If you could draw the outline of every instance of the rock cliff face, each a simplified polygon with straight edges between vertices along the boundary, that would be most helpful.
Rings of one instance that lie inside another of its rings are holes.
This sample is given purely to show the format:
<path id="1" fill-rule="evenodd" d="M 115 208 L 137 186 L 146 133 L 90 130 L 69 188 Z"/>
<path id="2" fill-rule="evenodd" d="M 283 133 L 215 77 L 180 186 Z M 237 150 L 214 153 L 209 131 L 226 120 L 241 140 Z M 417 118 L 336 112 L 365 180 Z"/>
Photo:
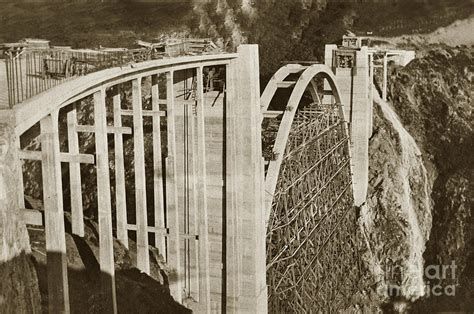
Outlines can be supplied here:
<path id="1" fill-rule="evenodd" d="M 472 48 L 464 47 L 455 48 L 439 47 L 425 53 L 424 57 L 416 60 L 402 70 L 394 72 L 390 92 L 395 107 L 407 129 L 422 146 L 425 156 L 432 168 L 433 188 L 431 197 L 433 202 L 433 225 L 424 257 L 426 267 L 443 265 L 447 266 L 455 263 L 455 272 L 437 276 L 425 272 L 425 281 L 429 282 L 431 295 L 427 293 L 426 298 L 416 303 L 413 309 L 421 311 L 449 311 L 472 310 L 474 306 L 473 292 L 474 288 L 473 276 L 474 272 L 474 230 L 472 210 L 474 169 L 472 153 L 474 148 L 474 138 L 472 114 L 473 107 L 472 100 L 473 66 Z M 438 295 L 435 285 L 440 285 L 443 289 Z M 454 293 L 445 289 L 455 285 Z"/>
<path id="2" fill-rule="evenodd" d="M 420 52 L 421 57 L 415 60 L 403 69 L 394 69 L 391 77 L 390 92 L 391 104 L 379 102 L 375 105 L 374 120 L 374 134 L 370 141 L 370 184 L 368 202 L 361 212 L 363 228 L 373 255 L 373 274 L 378 275 L 379 289 L 377 293 L 382 300 L 395 304 L 404 301 L 417 301 L 409 306 L 415 311 L 441 311 L 468 310 L 474 308 L 472 296 L 474 267 L 472 260 L 474 253 L 474 230 L 471 204 L 473 197 L 473 160 L 472 81 L 472 50 L 466 47 L 456 48 L 432 47 L 427 51 Z"/>
<path id="3" fill-rule="evenodd" d="M 31 252 L 29 240 L 26 227 L 19 216 L 19 209 L 17 205 L 16 181 L 15 183 L 16 173 L 15 169 L 16 161 L 13 129 L 7 121 L 11 121 L 11 117 L 6 117 L 2 116 L 0 119 L 0 240 L 0 313 L 32 313 L 39 312 L 40 297 L 38 287 L 38 282 L 30 256 Z"/>

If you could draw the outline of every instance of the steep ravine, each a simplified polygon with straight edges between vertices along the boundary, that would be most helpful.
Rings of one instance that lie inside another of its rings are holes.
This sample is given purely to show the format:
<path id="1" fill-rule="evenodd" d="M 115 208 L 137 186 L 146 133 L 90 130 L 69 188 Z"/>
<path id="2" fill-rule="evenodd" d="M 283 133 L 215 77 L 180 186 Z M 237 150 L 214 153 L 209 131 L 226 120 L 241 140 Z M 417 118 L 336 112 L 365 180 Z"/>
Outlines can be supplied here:
<path id="1" fill-rule="evenodd" d="M 389 104 L 378 100 L 374 106 L 374 133 L 370 140 L 369 190 L 367 203 L 361 212 L 361 220 L 373 257 L 371 261 L 374 275 L 378 275 L 377 295 L 384 304 L 383 310 L 410 310 L 416 313 L 447 311 L 466 311 L 474 309 L 474 230 L 471 204 L 473 197 L 473 169 L 472 72 L 472 50 L 466 47 L 454 48 L 432 46 L 429 50 L 417 51 L 419 57 L 404 68 L 394 69 L 391 75 Z"/>
<path id="2" fill-rule="evenodd" d="M 368 256 L 368 261 L 373 269 L 372 271 L 378 282 L 376 293 L 382 302 L 391 302 L 395 300 L 415 300 L 424 294 L 423 269 L 423 253 L 425 249 L 425 244 L 431 228 L 431 203 L 430 198 L 431 186 L 419 147 L 400 122 L 398 117 L 389 104 L 377 97 L 374 106 L 374 132 L 370 141 L 369 168 L 369 190 L 367 202 L 361 211 L 361 223 L 373 256 Z"/>

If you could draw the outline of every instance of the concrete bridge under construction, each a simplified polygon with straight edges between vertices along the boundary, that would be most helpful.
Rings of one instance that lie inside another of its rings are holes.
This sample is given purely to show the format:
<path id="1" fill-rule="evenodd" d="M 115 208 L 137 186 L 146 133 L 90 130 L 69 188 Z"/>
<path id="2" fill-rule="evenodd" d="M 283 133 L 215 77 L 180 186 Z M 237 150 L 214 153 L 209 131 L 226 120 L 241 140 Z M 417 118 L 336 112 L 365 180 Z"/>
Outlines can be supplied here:
<path id="1" fill-rule="evenodd" d="M 397 54 L 377 51 L 367 47 L 327 46 L 325 64 L 305 63 L 286 64 L 276 72 L 261 94 L 257 45 L 241 45 L 236 53 L 179 57 L 149 61 L 105 69 L 82 76 L 76 76 L 40 89 L 30 97 L 1 110 L 2 176 L 14 184 L 1 186 L 1 199 L 7 210 L 17 212 L 27 225 L 43 226 L 46 238 L 49 313 L 70 313 L 64 215 L 65 197 L 70 205 L 72 232 L 79 237 L 84 236 L 83 194 L 85 178 L 80 168 L 89 163 L 95 168 L 99 234 L 101 282 L 104 307 L 109 313 L 117 312 L 113 237 L 128 247 L 132 238 L 136 242 L 137 266 L 142 272 L 150 273 L 149 247 L 156 247 L 173 270 L 168 279 L 172 297 L 199 313 L 241 312 L 245 313 L 332 312 L 349 308 L 361 274 L 357 267 L 360 257 L 353 239 L 357 226 L 356 208 L 365 202 L 368 182 L 368 144 L 371 133 L 374 60 L 381 60 L 385 78 L 388 57 Z M 42 171 L 41 185 L 44 209 L 28 208 L 25 203 L 24 164 L 27 160 L 40 162 Z M 31 88 L 36 84 L 57 78 L 24 76 Z M 132 163 L 125 159 L 125 138 L 133 142 Z M 38 139 L 40 147 L 34 150 L 24 143 L 26 134 Z M 18 76 L 9 82 L 9 93 L 18 93 Z M 83 134 L 93 138 L 93 146 L 84 148 Z M 6 73 L 13 77 L 15 65 L 11 62 Z M 85 118 L 88 105 L 93 113 L 89 120 Z M 24 71 L 33 64 L 32 59 L 22 67 Z M 127 205 L 131 194 L 135 207 Z"/>

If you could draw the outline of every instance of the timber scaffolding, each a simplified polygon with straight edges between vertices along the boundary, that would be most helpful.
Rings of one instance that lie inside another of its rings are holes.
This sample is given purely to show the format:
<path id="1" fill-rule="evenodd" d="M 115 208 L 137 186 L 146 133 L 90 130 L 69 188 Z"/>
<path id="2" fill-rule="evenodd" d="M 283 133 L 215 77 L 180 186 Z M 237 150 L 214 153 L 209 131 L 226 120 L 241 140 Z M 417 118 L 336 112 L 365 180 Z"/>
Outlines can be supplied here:
<path id="1" fill-rule="evenodd" d="M 136 41 L 140 48 L 134 49 L 119 48 L 81 49 L 72 49 L 66 46 L 49 46 L 49 41 L 33 39 L 27 39 L 17 43 L 0 44 L 0 50 L 4 51 L 5 66 L 0 68 L 0 76 L 6 76 L 1 81 L 5 81 L 7 86 L 2 86 L 7 93 L 5 100 L 0 99 L 1 102 L 7 102 L 10 108 L 17 104 L 38 94 L 73 78 L 113 67 L 133 66 L 134 63 L 184 55 L 214 54 L 220 52 L 217 46 L 209 39 L 199 39 L 185 38 L 162 41 L 158 43 L 150 43 L 142 41 Z"/>

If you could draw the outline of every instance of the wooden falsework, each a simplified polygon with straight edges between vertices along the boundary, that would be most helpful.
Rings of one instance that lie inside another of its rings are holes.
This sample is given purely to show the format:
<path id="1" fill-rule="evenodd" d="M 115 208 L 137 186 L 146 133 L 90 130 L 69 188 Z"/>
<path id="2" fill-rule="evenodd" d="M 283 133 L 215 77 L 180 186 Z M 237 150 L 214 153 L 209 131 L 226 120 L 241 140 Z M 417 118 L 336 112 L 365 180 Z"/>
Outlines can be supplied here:
<path id="1" fill-rule="evenodd" d="M 84 236 L 83 205 L 82 202 L 81 174 L 80 169 L 80 163 L 72 162 L 69 163 L 71 204 L 72 228 L 72 233 L 82 237 Z M 78 155 L 79 153 L 79 143 L 78 134 L 76 129 L 77 125 L 77 115 L 76 108 L 67 113 L 68 139 L 68 146 L 69 154 Z"/>
<path id="2" fill-rule="evenodd" d="M 294 89 L 287 104 L 287 109 L 284 114 L 278 131 L 273 150 L 276 158 L 270 162 L 265 180 L 265 202 L 266 220 L 268 224 L 270 216 L 270 212 L 274 196 L 286 145 L 295 114 L 303 94 L 313 79 L 317 75 L 324 75 L 334 92 L 334 97 L 337 97 L 336 102 L 340 102 L 339 97 L 339 93 L 335 84 L 335 78 L 330 69 L 324 65 L 316 64 L 318 65 L 312 65 L 303 72 Z"/>
<path id="3" fill-rule="evenodd" d="M 48 300 L 50 313 L 70 313 L 69 302 L 66 249 L 63 206 L 63 202 L 61 172 L 60 152 L 58 128 L 58 111 L 55 111 L 43 118 L 40 122 L 41 133 L 43 189 L 45 216 L 45 231 L 47 256 Z"/>
<path id="4" fill-rule="evenodd" d="M 176 141 L 174 92 L 173 71 L 166 72 L 166 84 L 167 114 L 167 136 L 168 154 L 166 160 L 166 189 L 167 211 L 167 221 L 169 230 L 167 260 L 168 264 L 176 267 L 176 271 L 174 278 L 170 278 L 170 291 L 172 295 L 178 302 L 182 302 L 181 280 L 182 274 L 180 258 L 180 241 L 179 218 L 179 214 L 177 206 L 178 202 L 177 177 L 176 176 L 177 171 L 176 162 Z"/>
<path id="5" fill-rule="evenodd" d="M 159 113 L 152 116 L 153 132 L 153 151 L 154 199 L 155 227 L 159 229 L 155 234 L 155 247 L 157 247 L 162 255 L 165 256 L 166 248 L 166 244 L 164 235 L 165 231 L 164 201 L 163 184 L 163 168 L 162 161 L 161 138 L 161 121 Z M 151 92 L 152 100 L 152 111 L 156 112 L 160 112 L 159 97 L 158 75 L 152 75 L 152 82 Z"/>
<path id="6" fill-rule="evenodd" d="M 196 118 L 197 134 L 197 183 L 198 199 L 197 208 L 199 216 L 199 228 L 198 232 L 199 236 L 198 248 L 199 252 L 199 298 L 200 312 L 205 313 L 210 313 L 210 285 L 209 262 L 208 218 L 206 162 L 206 151 L 205 146 L 206 142 L 205 131 L 205 119 L 203 85 L 203 67 L 197 67 L 197 114 Z"/>
<path id="7" fill-rule="evenodd" d="M 97 193 L 98 205 L 99 227 L 99 255 L 101 275 L 101 286 L 104 308 L 107 313 L 117 313 L 116 301 L 115 282 L 112 225 L 112 217 L 110 187 L 108 152 L 107 129 L 105 94 L 105 90 L 101 90 L 93 94 L 94 100 L 94 122 L 96 130 L 95 135 L 97 170 Z"/>
<path id="8" fill-rule="evenodd" d="M 135 178 L 135 194 L 136 210 L 137 232 L 137 267 L 149 275 L 150 269 L 148 247 L 148 230 L 147 213 L 146 190 L 145 155 L 144 157 L 144 143 L 142 107 L 141 77 L 132 81 L 132 96 L 134 140 L 134 156 Z"/>
<path id="9" fill-rule="evenodd" d="M 125 177 L 123 142 L 123 134 L 119 132 L 114 133 L 115 163 L 116 203 L 117 238 L 124 246 L 128 248 L 127 216 L 126 200 Z M 118 85 L 114 87 L 113 103 L 114 123 L 114 127 L 118 128 L 122 128 L 120 88 Z"/>

